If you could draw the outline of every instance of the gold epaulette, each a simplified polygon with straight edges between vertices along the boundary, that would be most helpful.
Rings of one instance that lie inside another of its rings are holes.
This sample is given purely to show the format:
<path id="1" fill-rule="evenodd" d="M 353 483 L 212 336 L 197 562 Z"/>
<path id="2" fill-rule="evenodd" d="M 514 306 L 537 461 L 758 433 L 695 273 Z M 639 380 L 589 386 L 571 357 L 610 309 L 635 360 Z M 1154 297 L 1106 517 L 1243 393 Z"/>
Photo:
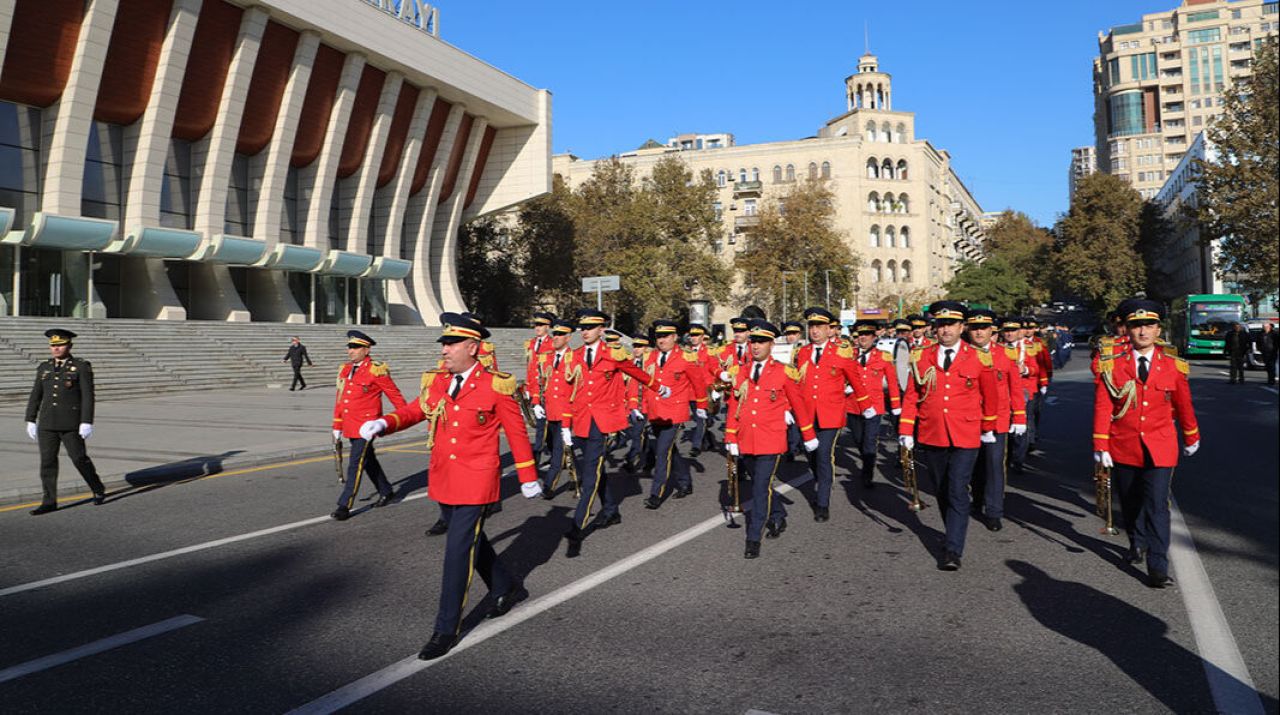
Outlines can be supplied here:
<path id="1" fill-rule="evenodd" d="M 420 392 L 425 395 L 430 387 L 433 383 L 437 375 L 444 374 L 446 371 L 442 369 L 426 370 L 422 375 L 420 383 Z"/>
<path id="2" fill-rule="evenodd" d="M 1114 361 L 1119 356 L 1112 354 L 1104 355 L 1100 353 L 1098 365 L 1100 372 L 1110 373 L 1114 367 Z"/>
<path id="3" fill-rule="evenodd" d="M 611 355 L 614 360 L 621 361 L 630 359 L 630 355 L 625 347 L 616 344 L 611 351 Z"/>
<path id="4" fill-rule="evenodd" d="M 379 361 L 372 361 L 370 367 L 370 374 L 376 377 L 381 377 L 389 375 L 389 366 L 387 363 Z"/>
<path id="5" fill-rule="evenodd" d="M 978 349 L 976 351 L 980 362 L 986 367 L 991 367 L 993 364 L 993 359 L 990 353 L 985 350 Z"/>
<path id="6" fill-rule="evenodd" d="M 923 348 L 915 348 L 911 350 L 909 358 L 910 362 L 914 363 L 918 362 L 923 352 Z"/>
<path id="7" fill-rule="evenodd" d="M 1167 343 L 1160 343 L 1160 347 L 1165 355 L 1171 358 L 1179 358 L 1177 348 L 1171 344 Z"/>
<path id="8" fill-rule="evenodd" d="M 838 355 L 843 358 L 851 359 L 854 357 L 852 345 L 846 341 L 842 341 L 839 345 L 838 350 Z"/>
<path id="9" fill-rule="evenodd" d="M 801 381 L 801 376 L 800 371 L 796 369 L 793 365 L 785 365 L 785 371 L 788 378 L 798 383 Z"/>
<path id="10" fill-rule="evenodd" d="M 699 361 L 699 356 L 696 350 L 683 349 L 682 352 L 684 357 L 687 362 L 697 364 Z"/>
<path id="11" fill-rule="evenodd" d="M 495 392 L 502 395 L 511 396 L 515 394 L 517 387 L 517 382 L 515 378 L 512 374 L 489 369 L 488 371 L 493 377 L 492 385 Z"/>
<path id="12" fill-rule="evenodd" d="M 494 364 L 494 359 L 492 354 L 479 354 L 477 359 L 481 366 L 487 369 L 491 369 Z"/>
<path id="13" fill-rule="evenodd" d="M 491 353 L 495 352 L 495 347 L 493 343 L 489 341 L 481 341 L 481 349 Z"/>

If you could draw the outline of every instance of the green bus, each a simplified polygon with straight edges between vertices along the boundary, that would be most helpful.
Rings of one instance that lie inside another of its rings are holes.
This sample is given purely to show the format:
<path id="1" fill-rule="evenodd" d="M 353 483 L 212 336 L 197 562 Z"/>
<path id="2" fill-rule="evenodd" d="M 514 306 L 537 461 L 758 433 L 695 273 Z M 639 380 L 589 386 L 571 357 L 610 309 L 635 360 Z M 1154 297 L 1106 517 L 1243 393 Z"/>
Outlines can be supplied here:
<path id="1" fill-rule="evenodd" d="M 1223 355 L 1225 351 L 1225 336 L 1235 322 L 1244 322 L 1246 301 L 1243 296 L 1231 294 L 1195 294 L 1174 300 L 1170 314 L 1170 341 L 1178 350 L 1181 355 Z"/>

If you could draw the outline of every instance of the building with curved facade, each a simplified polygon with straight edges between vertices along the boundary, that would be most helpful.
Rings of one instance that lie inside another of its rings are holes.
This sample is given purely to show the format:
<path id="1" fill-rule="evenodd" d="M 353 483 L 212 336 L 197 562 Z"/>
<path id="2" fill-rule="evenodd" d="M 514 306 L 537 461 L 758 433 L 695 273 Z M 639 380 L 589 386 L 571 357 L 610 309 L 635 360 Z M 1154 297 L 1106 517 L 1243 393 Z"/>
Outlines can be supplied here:
<path id="1" fill-rule="evenodd" d="M 440 12 L 420 0 L 0 0 L 0 315 L 26 315 L 345 323 L 434 323 L 439 311 L 464 309 L 454 269 L 458 225 L 544 193 L 550 189 L 550 96 L 440 40 Z"/>

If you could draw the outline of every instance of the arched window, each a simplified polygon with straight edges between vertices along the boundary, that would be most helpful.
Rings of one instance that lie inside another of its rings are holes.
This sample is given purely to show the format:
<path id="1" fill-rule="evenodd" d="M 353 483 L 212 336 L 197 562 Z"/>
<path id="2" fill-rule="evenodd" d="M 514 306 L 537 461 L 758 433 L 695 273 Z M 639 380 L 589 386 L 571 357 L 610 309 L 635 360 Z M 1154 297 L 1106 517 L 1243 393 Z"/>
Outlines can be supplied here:
<path id="1" fill-rule="evenodd" d="M 727 182 L 727 173 L 724 169 L 717 172 L 717 186 L 722 188 L 726 186 Z"/>
<path id="2" fill-rule="evenodd" d="M 808 166 L 808 180 L 816 180 L 818 177 L 818 165 L 814 162 L 810 162 Z"/>
<path id="3" fill-rule="evenodd" d="M 908 172 L 907 163 L 905 159 L 897 161 L 896 177 L 901 180 L 905 180 L 908 179 Z"/>
<path id="4" fill-rule="evenodd" d="M 910 248 L 910 232 L 908 226 L 902 226 L 899 232 L 901 248 Z M 907 262 L 904 262 L 904 276 L 905 273 Z"/>
<path id="5" fill-rule="evenodd" d="M 872 225 L 869 234 L 869 243 L 872 248 L 879 248 L 881 245 L 880 225 Z"/>
<path id="6" fill-rule="evenodd" d="M 881 261 L 877 259 L 871 263 L 871 269 L 872 281 L 875 283 L 881 283 L 883 280 L 883 271 Z"/>
<path id="7" fill-rule="evenodd" d="M 739 168 L 739 181 L 743 183 L 747 182 L 747 170 L 744 168 Z"/>
<path id="8" fill-rule="evenodd" d="M 896 248 L 896 241 L 895 230 L 893 226 L 888 226 L 885 230 L 885 245 L 889 248 Z"/>
<path id="9" fill-rule="evenodd" d="M 760 171 L 757 167 L 753 167 L 751 171 L 751 180 L 754 182 L 760 182 Z"/>
<path id="10" fill-rule="evenodd" d="M 887 264 L 888 281 L 896 283 L 898 280 L 897 266 L 895 260 L 890 260 Z"/>
<path id="11" fill-rule="evenodd" d="M 888 158 L 883 160 L 881 168 L 881 177 L 887 179 L 895 179 L 894 166 L 892 160 Z"/>
<path id="12" fill-rule="evenodd" d="M 896 143 L 906 143 L 906 136 L 905 123 L 900 122 L 896 125 L 895 138 Z"/>
<path id="13" fill-rule="evenodd" d="M 912 282 L 911 267 L 911 260 L 903 260 L 901 266 L 901 282 L 908 283 Z"/>
<path id="14" fill-rule="evenodd" d="M 787 164 L 785 172 L 787 182 L 795 182 L 795 168 L 793 164 Z"/>
<path id="15" fill-rule="evenodd" d="M 872 142 L 876 141 L 877 137 L 876 130 L 876 124 L 872 121 L 868 121 L 865 130 L 867 141 Z"/>
<path id="16" fill-rule="evenodd" d="M 890 130 L 890 126 L 888 122 L 884 122 L 881 126 L 881 141 L 886 142 L 891 142 L 892 140 Z"/>
<path id="17" fill-rule="evenodd" d="M 906 214 L 910 213 L 909 200 L 908 196 L 905 194 L 900 194 L 898 198 L 896 213 Z"/>
<path id="18" fill-rule="evenodd" d="M 881 204 L 881 209 L 884 213 L 888 213 L 892 212 L 895 201 L 894 194 L 892 193 L 886 193 Z"/>
<path id="19" fill-rule="evenodd" d="M 775 165 L 772 170 L 773 182 L 776 183 L 781 183 L 783 175 L 782 173 L 782 169 L 780 165 Z"/>
<path id="20" fill-rule="evenodd" d="M 877 192 L 872 191 L 868 196 L 867 211 L 870 212 L 880 212 L 880 198 Z"/>
<path id="21" fill-rule="evenodd" d="M 879 166 L 876 159 L 873 157 L 868 159 L 866 164 L 867 178 L 872 179 L 877 179 L 880 177 Z"/>
<path id="22" fill-rule="evenodd" d="M 821 176 L 823 179 L 827 179 L 831 178 L 831 166 L 829 161 L 824 161 L 821 166 Z"/>

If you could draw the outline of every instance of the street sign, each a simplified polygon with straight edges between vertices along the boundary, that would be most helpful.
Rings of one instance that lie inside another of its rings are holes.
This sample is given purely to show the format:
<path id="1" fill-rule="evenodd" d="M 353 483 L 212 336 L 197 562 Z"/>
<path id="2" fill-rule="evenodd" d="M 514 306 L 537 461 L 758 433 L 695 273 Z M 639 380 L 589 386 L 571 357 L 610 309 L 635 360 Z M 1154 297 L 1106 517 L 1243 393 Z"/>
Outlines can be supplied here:
<path id="1" fill-rule="evenodd" d="M 615 291 L 620 289 L 620 277 L 616 275 L 611 276 L 606 276 L 584 277 L 582 280 L 582 290 L 584 293 L 608 291 Z"/>

